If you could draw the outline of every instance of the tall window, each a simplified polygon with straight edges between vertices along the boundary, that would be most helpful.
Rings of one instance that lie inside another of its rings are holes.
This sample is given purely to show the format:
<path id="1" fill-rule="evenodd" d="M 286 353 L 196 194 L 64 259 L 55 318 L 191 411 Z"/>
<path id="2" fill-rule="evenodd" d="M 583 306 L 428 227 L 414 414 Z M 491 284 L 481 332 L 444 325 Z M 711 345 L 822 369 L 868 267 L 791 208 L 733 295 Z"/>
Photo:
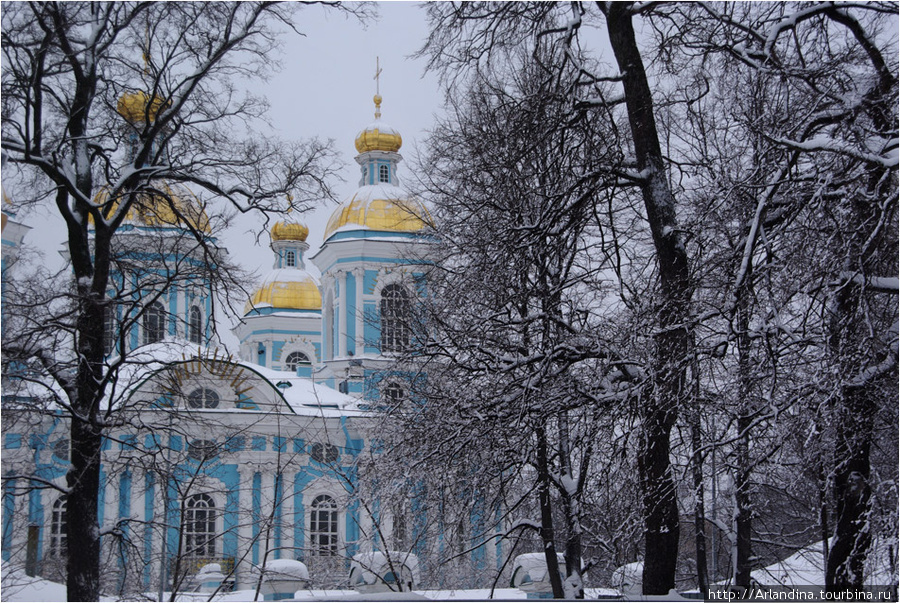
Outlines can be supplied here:
<path id="1" fill-rule="evenodd" d="M 202 340 L 202 329 L 203 323 L 201 310 L 196 306 L 192 306 L 190 310 L 188 327 L 189 329 L 188 338 L 190 342 L 197 344 L 201 344 Z"/>
<path id="2" fill-rule="evenodd" d="M 385 165 L 381 165 L 379 168 L 379 183 L 390 183 L 390 171 L 389 166 Z"/>
<path id="3" fill-rule="evenodd" d="M 296 267 L 296 255 L 294 251 L 287 251 L 285 255 L 285 263 L 287 267 Z"/>
<path id="4" fill-rule="evenodd" d="M 104 355 L 110 355 L 115 351 L 115 347 L 118 333 L 116 333 L 117 325 L 115 308 L 111 306 L 106 306 L 104 309 L 104 331 L 103 335 L 104 351 Z"/>
<path id="5" fill-rule="evenodd" d="M 216 549 L 216 508 L 212 497 L 206 494 L 196 494 L 185 500 L 184 507 L 184 534 L 185 552 L 187 556 L 198 558 L 210 558 L 215 557 Z"/>
<path id="6" fill-rule="evenodd" d="M 284 370 L 295 372 L 300 365 L 307 365 L 311 363 L 309 359 L 303 352 L 291 352 L 286 358 L 284 362 Z"/>
<path id="7" fill-rule="evenodd" d="M 386 286 L 382 291 L 380 304 L 381 316 L 381 352 L 398 352 L 408 348 L 410 340 L 410 334 L 408 321 L 409 317 L 409 296 L 405 288 L 396 284 Z"/>
<path id="8" fill-rule="evenodd" d="M 51 517 L 50 532 L 49 555 L 53 557 L 60 557 L 65 555 L 67 548 L 66 525 L 66 518 L 67 500 L 65 496 L 61 496 L 55 502 L 52 509 Z"/>
<path id="9" fill-rule="evenodd" d="M 144 334 L 143 343 L 146 344 L 154 343 L 162 340 L 165 335 L 165 312 L 161 303 L 157 302 L 153 302 L 146 310 L 143 319 L 143 328 Z"/>
<path id="10" fill-rule="evenodd" d="M 333 556 L 337 554 L 338 531 L 338 517 L 337 506 L 333 498 L 326 495 L 320 495 L 314 499 L 311 506 L 310 529 L 311 554 L 319 556 Z"/>
<path id="11" fill-rule="evenodd" d="M 192 391 L 188 396 L 188 404 L 190 408 L 214 408 L 218 407 L 220 400 L 218 393 L 214 390 L 207 388 L 199 388 Z"/>

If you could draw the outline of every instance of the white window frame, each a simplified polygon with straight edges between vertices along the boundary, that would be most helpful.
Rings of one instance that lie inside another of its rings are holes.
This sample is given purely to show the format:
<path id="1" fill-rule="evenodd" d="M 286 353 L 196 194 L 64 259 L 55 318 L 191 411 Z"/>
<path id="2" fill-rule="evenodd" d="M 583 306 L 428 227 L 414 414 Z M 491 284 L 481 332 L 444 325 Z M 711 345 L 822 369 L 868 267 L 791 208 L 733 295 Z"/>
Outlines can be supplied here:
<path id="1" fill-rule="evenodd" d="M 328 492 L 321 492 L 312 497 L 307 518 L 308 549 L 310 556 L 319 557 L 338 557 L 342 540 L 341 529 L 341 514 L 337 499 L 334 495 Z M 323 519 L 316 513 L 329 512 L 331 517 L 326 519 L 327 527 L 332 529 L 323 530 L 319 529 Z M 323 509 L 317 506 L 317 501 L 325 502 L 324 498 L 328 499 L 333 506 Z M 326 537 L 330 542 L 326 541 L 324 548 L 321 539 Z"/>
<path id="2" fill-rule="evenodd" d="M 194 304 L 190 306 L 188 314 L 188 340 L 192 343 L 201 344 L 203 340 L 203 312 L 198 305 Z M 197 318 L 195 322 L 195 312 Z"/>
<path id="3" fill-rule="evenodd" d="M 141 322 L 142 324 L 143 336 L 142 340 L 145 345 L 165 340 L 167 327 L 167 318 L 165 309 L 162 303 L 158 300 L 150 303 L 146 308 Z M 158 324 L 152 326 L 151 321 L 155 319 L 158 320 Z M 158 335 L 158 338 L 153 336 Z"/>
<path id="4" fill-rule="evenodd" d="M 411 341 L 411 330 L 408 323 L 404 324 L 404 313 L 408 319 L 413 298 L 409 292 L 408 286 L 401 282 L 386 284 L 379 292 L 380 348 L 382 354 L 402 352 L 409 349 Z M 402 295 L 387 297 L 384 292 L 401 292 Z"/>
<path id="5" fill-rule="evenodd" d="M 213 496 L 208 493 L 198 493 L 186 497 L 183 502 L 183 517 L 182 532 L 184 540 L 184 557 L 193 559 L 205 559 L 216 558 L 217 554 L 218 540 L 219 508 Z M 203 530 L 194 530 L 199 522 Z M 192 504 L 192 500 L 196 503 L 202 502 L 203 504 Z"/>
<path id="6" fill-rule="evenodd" d="M 66 525 L 67 503 L 67 499 L 65 495 L 60 495 L 54 502 L 52 506 L 49 536 L 48 557 L 57 558 L 64 557 L 67 550 L 67 530 Z"/>

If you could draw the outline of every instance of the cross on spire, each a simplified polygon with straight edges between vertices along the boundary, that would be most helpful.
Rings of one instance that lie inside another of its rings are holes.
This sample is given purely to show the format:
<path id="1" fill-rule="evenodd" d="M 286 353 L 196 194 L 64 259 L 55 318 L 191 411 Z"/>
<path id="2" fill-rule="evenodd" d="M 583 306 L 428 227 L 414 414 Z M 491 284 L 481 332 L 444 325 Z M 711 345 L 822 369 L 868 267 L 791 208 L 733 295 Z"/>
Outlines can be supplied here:
<path id="1" fill-rule="evenodd" d="M 375 118 L 380 120 L 381 114 L 380 107 L 382 99 L 380 92 L 380 75 L 382 71 L 380 67 L 380 58 L 376 56 L 376 70 L 375 74 L 373 78 L 376 82 L 376 94 L 373 99 L 376 105 Z"/>
<path id="2" fill-rule="evenodd" d="M 380 67 L 380 57 L 376 56 L 376 71 L 373 79 L 377 80 L 376 81 L 376 94 L 380 96 L 380 74 L 382 73 L 382 69 Z"/>

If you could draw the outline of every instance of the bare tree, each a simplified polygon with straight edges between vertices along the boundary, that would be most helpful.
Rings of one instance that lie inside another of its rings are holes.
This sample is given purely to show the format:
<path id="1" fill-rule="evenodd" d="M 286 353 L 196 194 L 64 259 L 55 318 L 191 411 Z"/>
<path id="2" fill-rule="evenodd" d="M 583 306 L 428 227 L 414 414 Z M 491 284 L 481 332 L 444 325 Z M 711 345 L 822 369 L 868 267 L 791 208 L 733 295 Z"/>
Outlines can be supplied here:
<path id="1" fill-rule="evenodd" d="M 18 355 L 38 358 L 53 379 L 71 419 L 72 458 L 67 480 L 69 542 L 79 542 L 79 555 L 69 555 L 67 585 L 70 600 L 96 600 L 99 594 L 100 531 L 96 522 L 101 440 L 116 406 L 101 404 L 117 371 L 104 363 L 104 314 L 113 261 L 115 236 L 129 217 L 162 207 L 169 224 L 187 230 L 199 245 L 209 245 L 207 235 L 190 210 L 178 204 L 163 184 L 191 184 L 202 205 L 214 196 L 241 212 L 279 209 L 277 201 L 289 195 L 291 205 L 303 209 L 311 200 L 328 194 L 326 183 L 334 155 L 321 143 L 288 144 L 266 139 L 254 130 L 266 104 L 252 95 L 243 95 L 235 83 L 239 78 L 264 76 L 273 65 L 271 58 L 280 31 L 291 28 L 295 6 L 264 3 L 176 4 L 136 3 L 45 3 L 16 5 L 4 10 L 2 46 L 4 54 L 2 144 L 9 161 L 32 175 L 36 202 L 50 201 L 65 221 L 74 288 L 64 336 L 37 338 Z"/>
<path id="2" fill-rule="evenodd" d="M 596 8 L 579 2 L 563 6 L 534 4 L 507 6 L 489 4 L 431 7 L 433 32 L 424 51 L 432 57 L 432 65 L 447 71 L 459 65 L 488 65 L 505 60 L 509 49 L 529 38 L 555 37 L 569 50 L 561 55 L 557 70 L 569 63 L 581 74 L 582 91 L 578 105 L 592 109 L 599 122 L 624 105 L 630 136 L 619 130 L 622 145 L 632 160 L 621 165 L 620 174 L 632 168 L 628 178 L 640 191 L 654 251 L 658 283 L 655 298 L 654 352 L 649 371 L 651 378 L 647 395 L 642 398 L 642 438 L 639 465 L 644 497 L 645 525 L 644 594 L 667 594 L 674 586 L 679 531 L 676 492 L 669 460 L 671 430 L 689 393 L 685 374 L 692 347 L 691 297 L 693 288 L 683 232 L 678 223 L 676 201 L 661 148 L 650 84 L 635 35 L 633 21 L 646 9 L 637 3 L 599 3 Z M 579 32 L 585 23 L 602 19 L 619 68 L 617 73 L 605 74 L 580 59 Z M 614 81 L 621 90 L 612 92 L 601 84 Z"/>
<path id="3" fill-rule="evenodd" d="M 470 539 L 482 544 L 496 537 L 498 512 L 516 535 L 520 530 L 537 528 L 555 596 L 583 597 L 583 500 L 592 457 L 596 415 L 619 398 L 604 387 L 591 385 L 591 379 L 611 354 L 593 331 L 600 319 L 591 315 L 592 304 L 602 293 L 597 284 L 612 252 L 599 230 L 594 207 L 614 178 L 608 167 L 619 159 L 600 130 L 571 110 L 577 71 L 558 72 L 554 67 L 565 50 L 556 44 L 542 45 L 513 55 L 508 70 L 474 76 L 463 101 L 453 106 L 453 117 L 439 125 L 429 142 L 431 152 L 422 169 L 424 187 L 434 207 L 439 242 L 435 268 L 428 275 L 428 294 L 412 348 L 395 370 L 412 370 L 423 378 L 412 379 L 408 401 L 387 410 L 397 422 L 398 437 L 390 440 L 387 466 L 404 454 L 416 460 L 432 492 L 443 492 L 442 483 L 467 483 L 473 514 Z M 561 577 L 556 571 L 558 549 L 565 554 L 567 573 Z M 474 421 L 475 427 L 460 434 L 459 424 Z M 452 446 L 452 457 L 446 457 L 446 445 Z M 413 401 L 422 398 L 424 409 Z"/>
<path id="4" fill-rule="evenodd" d="M 722 61 L 721 70 L 755 82 L 743 90 L 761 92 L 762 112 L 746 120 L 745 139 L 758 141 L 749 167 L 757 171 L 732 189 L 749 193 L 753 208 L 745 227 L 730 301 L 722 307 L 738 319 L 738 350 L 749 350 L 748 305 L 757 283 L 779 283 L 781 297 L 762 322 L 778 316 L 783 332 L 811 334 L 804 346 L 792 346 L 797 357 L 815 362 L 825 404 L 816 405 L 814 432 L 833 434 L 833 482 L 836 531 L 827 559 L 826 584 L 837 590 L 863 586 L 863 568 L 870 543 L 872 472 L 870 453 L 882 405 L 893 398 L 884 388 L 896 380 L 896 338 L 887 333 L 896 317 L 894 303 L 896 266 L 896 155 L 897 55 L 892 39 L 883 32 L 896 17 L 896 5 L 876 3 L 854 6 L 824 5 L 813 7 L 778 2 L 770 5 L 690 6 L 672 12 L 663 35 L 684 42 L 682 57 L 696 53 Z M 745 526 L 738 535 L 737 582 L 749 583 L 749 528 Z M 739 503 L 738 517 L 749 517 L 749 502 Z M 753 408 L 746 408 L 743 432 L 751 425 Z M 751 372 L 747 366 L 740 371 L 746 380 Z M 765 276 L 759 279 L 754 267 L 760 266 Z M 826 513 L 820 522 L 827 533 Z M 786 322 L 789 308 L 795 317 Z"/>

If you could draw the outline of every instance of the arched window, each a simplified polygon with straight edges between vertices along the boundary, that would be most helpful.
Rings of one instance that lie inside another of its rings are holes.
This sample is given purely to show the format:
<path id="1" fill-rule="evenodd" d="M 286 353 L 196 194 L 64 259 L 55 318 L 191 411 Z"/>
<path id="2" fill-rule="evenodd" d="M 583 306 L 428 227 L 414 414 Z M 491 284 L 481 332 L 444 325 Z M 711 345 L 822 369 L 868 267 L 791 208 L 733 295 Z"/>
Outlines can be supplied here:
<path id="1" fill-rule="evenodd" d="M 288 267 L 296 267 L 296 255 L 294 251 L 287 251 L 285 254 L 285 265 Z"/>
<path id="2" fill-rule="evenodd" d="M 338 517 L 337 506 L 333 498 L 326 495 L 320 495 L 313 500 L 310 512 L 310 542 L 311 554 L 319 556 L 333 556 L 337 554 L 338 532 Z"/>
<path id="3" fill-rule="evenodd" d="M 291 352 L 286 358 L 284 362 L 284 370 L 288 371 L 295 372 L 300 365 L 306 365 L 310 364 L 310 361 L 306 354 L 299 352 Z"/>
<path id="4" fill-rule="evenodd" d="M 53 454 L 58 460 L 68 462 L 70 457 L 70 439 L 59 439 L 55 444 L 53 448 Z"/>
<path id="5" fill-rule="evenodd" d="M 65 555 L 67 548 L 66 523 L 67 501 L 66 496 L 60 496 L 55 502 L 52 508 L 50 530 L 50 540 L 48 554 L 52 557 L 60 557 Z"/>
<path id="6" fill-rule="evenodd" d="M 220 398 L 217 392 L 208 388 L 197 388 L 188 395 L 188 406 L 191 408 L 216 408 L 219 404 Z"/>
<path id="7" fill-rule="evenodd" d="M 409 346 L 410 336 L 408 320 L 409 310 L 409 296 L 405 288 L 400 285 L 395 284 L 386 286 L 382 291 L 380 304 L 381 316 L 381 352 L 397 352 L 405 350 Z"/>
<path id="8" fill-rule="evenodd" d="M 337 447 L 329 443 L 313 443 L 310 448 L 310 456 L 316 461 L 322 463 L 334 463 L 339 459 L 340 453 Z"/>
<path id="9" fill-rule="evenodd" d="M 157 302 L 153 302 L 146 310 L 143 317 L 143 342 L 145 345 L 163 340 L 165 333 L 165 312 L 161 303 Z"/>
<path id="10" fill-rule="evenodd" d="M 206 461 L 218 456 L 218 448 L 214 442 L 209 440 L 193 440 L 188 444 L 187 453 L 189 458 L 198 461 Z"/>
<path id="11" fill-rule="evenodd" d="M 388 165 L 379 165 L 379 183 L 390 183 L 390 169 Z"/>
<path id="12" fill-rule="evenodd" d="M 201 344 L 202 340 L 202 330 L 203 324 L 201 308 L 194 306 L 190 308 L 188 328 L 189 328 L 188 338 L 190 342 L 197 344 Z"/>
<path id="13" fill-rule="evenodd" d="M 185 547 L 185 553 L 188 557 L 201 558 L 214 558 L 216 551 L 216 508 L 212 497 L 206 494 L 195 494 L 184 501 L 184 527 L 183 531 Z"/>

